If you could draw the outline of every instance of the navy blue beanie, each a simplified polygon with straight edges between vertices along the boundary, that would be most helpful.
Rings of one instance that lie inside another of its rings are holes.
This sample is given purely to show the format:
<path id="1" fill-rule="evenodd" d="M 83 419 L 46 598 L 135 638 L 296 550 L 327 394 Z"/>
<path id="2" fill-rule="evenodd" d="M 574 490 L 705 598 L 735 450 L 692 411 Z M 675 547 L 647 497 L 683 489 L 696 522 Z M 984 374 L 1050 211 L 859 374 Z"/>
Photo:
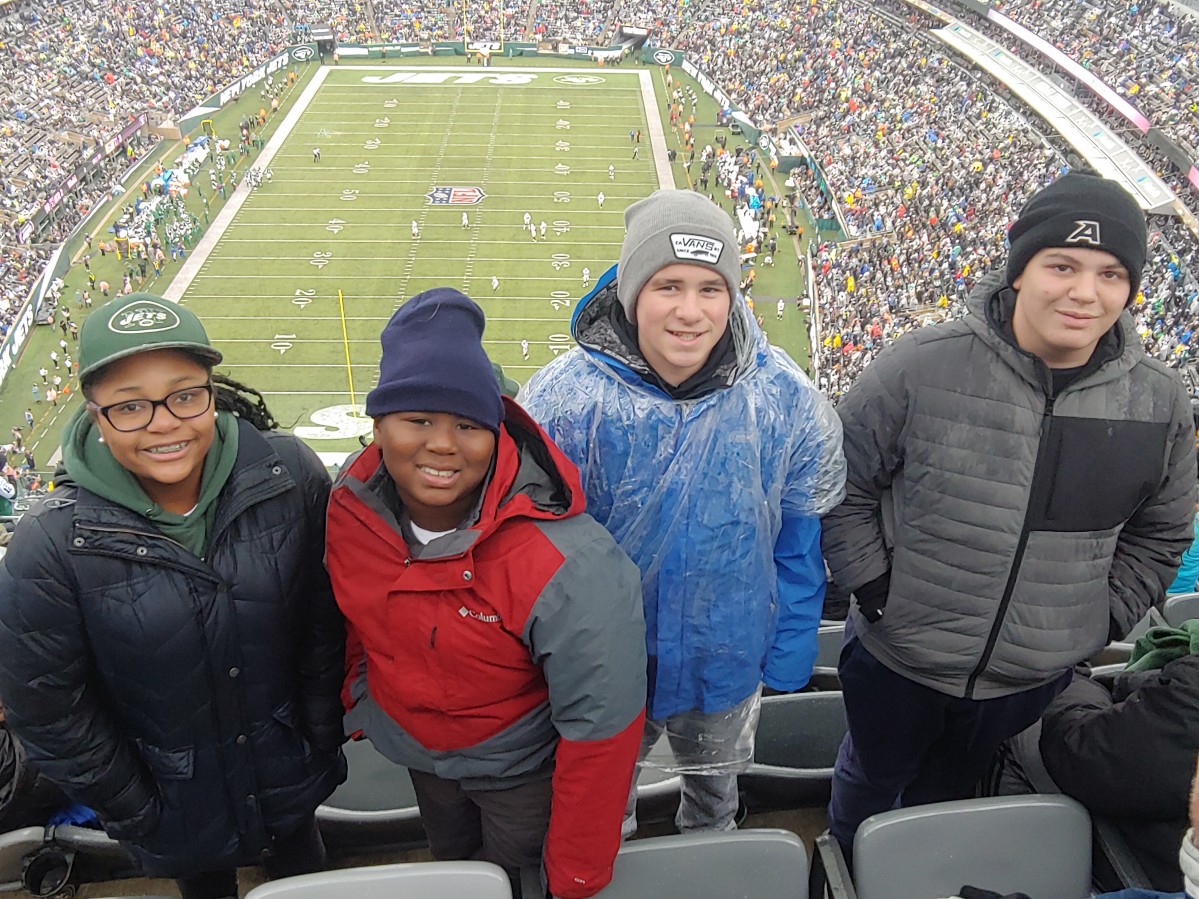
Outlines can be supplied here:
<path id="1" fill-rule="evenodd" d="M 382 351 L 378 384 L 366 397 L 366 414 L 374 418 L 402 411 L 442 412 L 458 415 L 498 433 L 504 414 L 500 389 L 491 363 L 482 346 L 485 319 L 482 308 L 456 289 L 441 287 L 423 292 L 406 302 L 392 317 L 381 333 Z"/>

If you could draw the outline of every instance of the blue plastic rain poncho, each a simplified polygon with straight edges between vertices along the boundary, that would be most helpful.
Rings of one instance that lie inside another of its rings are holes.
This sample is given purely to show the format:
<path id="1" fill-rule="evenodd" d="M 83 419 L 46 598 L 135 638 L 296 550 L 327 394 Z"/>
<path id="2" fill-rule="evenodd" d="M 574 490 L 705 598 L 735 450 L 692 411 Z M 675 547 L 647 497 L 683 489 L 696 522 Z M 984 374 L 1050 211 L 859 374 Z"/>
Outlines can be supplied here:
<path id="1" fill-rule="evenodd" d="M 530 380 L 518 399 L 581 470 L 588 512 L 607 527 L 642 572 L 649 662 L 648 716 L 658 721 L 683 714 L 725 711 L 756 695 L 761 682 L 786 692 L 804 687 L 810 677 L 826 578 L 820 546 L 820 516 L 838 504 L 844 494 L 845 469 L 840 423 L 833 408 L 785 353 L 769 346 L 742 301 L 734 298 L 729 323 L 736 358 L 721 387 L 693 400 L 676 400 L 638 374 L 648 367 L 638 351 L 616 335 L 610 321 L 617 301 L 614 265 L 576 308 L 570 327 L 579 347 L 559 356 Z M 702 767 L 747 760 L 758 704 L 751 702 L 736 746 L 706 747 Z"/>

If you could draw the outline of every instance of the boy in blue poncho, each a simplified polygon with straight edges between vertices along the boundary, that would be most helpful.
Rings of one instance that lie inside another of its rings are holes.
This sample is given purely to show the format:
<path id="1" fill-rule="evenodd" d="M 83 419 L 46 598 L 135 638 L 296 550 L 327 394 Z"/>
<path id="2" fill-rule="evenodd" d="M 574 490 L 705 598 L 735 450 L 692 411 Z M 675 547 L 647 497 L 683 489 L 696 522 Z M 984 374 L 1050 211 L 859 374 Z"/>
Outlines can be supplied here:
<path id="1" fill-rule="evenodd" d="M 664 190 L 628 208 L 620 265 L 608 271 L 573 313 L 572 332 L 580 347 L 558 357 L 529 382 L 519 399 L 580 469 L 589 512 L 606 527 L 642 571 L 650 684 L 642 763 L 683 773 L 684 787 L 676 823 L 680 830 L 734 829 L 737 809 L 736 773 L 751 759 L 762 683 L 785 692 L 804 687 L 811 671 L 826 579 L 820 547 L 820 517 L 842 498 L 845 473 L 840 426 L 833 408 L 785 353 L 769 346 L 737 292 L 740 259 L 730 219 L 715 204 L 693 192 Z M 624 827 L 627 836 L 637 828 L 631 801 Z M 664 734 L 664 746 L 650 752 Z"/>

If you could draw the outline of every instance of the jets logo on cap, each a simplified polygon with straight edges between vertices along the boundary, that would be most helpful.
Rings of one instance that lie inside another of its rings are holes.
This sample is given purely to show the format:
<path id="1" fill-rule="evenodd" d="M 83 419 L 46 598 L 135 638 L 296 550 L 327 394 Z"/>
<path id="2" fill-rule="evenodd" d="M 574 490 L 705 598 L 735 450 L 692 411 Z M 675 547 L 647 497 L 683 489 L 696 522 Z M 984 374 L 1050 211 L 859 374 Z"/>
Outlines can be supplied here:
<path id="1" fill-rule="evenodd" d="M 675 233 L 670 236 L 674 253 L 677 259 L 700 262 L 714 266 L 718 263 L 724 244 L 721 240 L 701 235 L 681 233 Z"/>
<path id="2" fill-rule="evenodd" d="M 1079 220 L 1075 222 L 1075 229 L 1065 238 L 1065 242 L 1070 244 L 1085 243 L 1095 246 L 1100 246 L 1102 242 L 1099 223 L 1095 221 Z"/>
<path id="3" fill-rule="evenodd" d="M 120 310 L 108 321 L 108 329 L 119 334 L 142 333 L 152 333 L 172 330 L 180 325 L 180 319 L 174 311 L 160 304 L 150 301 L 144 301 Z"/>

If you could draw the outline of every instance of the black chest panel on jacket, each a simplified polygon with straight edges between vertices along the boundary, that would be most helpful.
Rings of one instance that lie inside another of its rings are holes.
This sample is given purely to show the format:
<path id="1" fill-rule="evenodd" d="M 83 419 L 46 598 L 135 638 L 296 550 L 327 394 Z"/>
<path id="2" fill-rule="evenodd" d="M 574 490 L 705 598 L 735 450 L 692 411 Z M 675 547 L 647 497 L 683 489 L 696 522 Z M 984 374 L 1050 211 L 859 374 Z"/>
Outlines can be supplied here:
<path id="1" fill-rule="evenodd" d="M 1038 459 L 1029 510 L 1029 529 L 1035 531 L 1081 532 L 1111 529 L 1129 519 L 1144 500 L 1154 493 L 1164 477 L 1164 449 L 1168 435 L 1167 423 L 1123 421 L 1053 416 L 1042 457 Z"/>

